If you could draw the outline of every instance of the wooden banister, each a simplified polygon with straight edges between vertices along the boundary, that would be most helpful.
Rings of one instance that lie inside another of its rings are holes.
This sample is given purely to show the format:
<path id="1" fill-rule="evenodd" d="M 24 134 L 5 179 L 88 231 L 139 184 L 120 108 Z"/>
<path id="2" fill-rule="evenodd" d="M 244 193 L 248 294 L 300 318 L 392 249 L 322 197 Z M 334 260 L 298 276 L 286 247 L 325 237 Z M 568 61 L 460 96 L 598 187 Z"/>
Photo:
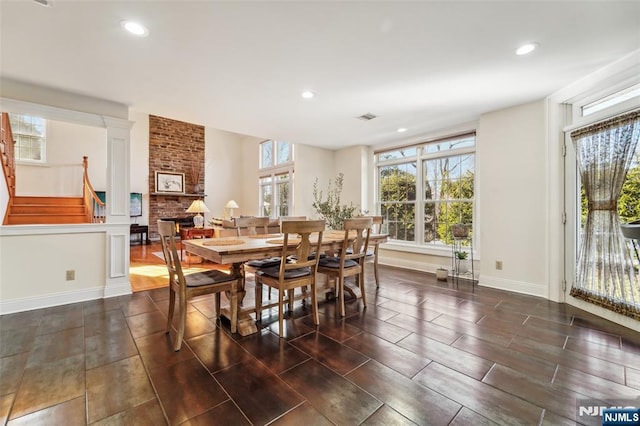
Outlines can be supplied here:
<path id="1" fill-rule="evenodd" d="M 87 214 L 87 222 L 94 223 L 104 223 L 106 219 L 105 207 L 106 205 L 97 195 L 89 179 L 88 172 L 88 157 L 83 155 L 83 196 Z M 97 205 L 98 209 L 94 209 Z"/>
<path id="2" fill-rule="evenodd" d="M 2 168 L 8 190 L 9 198 L 6 212 L 3 220 L 3 224 L 7 224 L 9 212 L 15 196 L 16 175 L 16 171 L 14 151 L 14 141 L 8 113 L 2 111 L 0 123 L 0 157 L 2 164 Z"/>

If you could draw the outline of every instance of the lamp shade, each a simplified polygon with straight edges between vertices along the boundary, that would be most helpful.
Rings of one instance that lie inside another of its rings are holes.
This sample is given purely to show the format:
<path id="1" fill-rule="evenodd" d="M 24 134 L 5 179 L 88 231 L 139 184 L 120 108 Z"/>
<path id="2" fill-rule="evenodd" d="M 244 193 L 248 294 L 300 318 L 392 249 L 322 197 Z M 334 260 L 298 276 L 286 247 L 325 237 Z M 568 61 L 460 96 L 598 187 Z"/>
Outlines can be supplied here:
<path id="1" fill-rule="evenodd" d="M 198 199 L 198 200 L 193 201 L 189 207 L 186 211 L 188 213 L 197 213 L 210 212 L 210 211 L 207 207 L 202 200 Z"/>
<path id="2" fill-rule="evenodd" d="M 229 200 L 225 206 L 225 208 L 232 209 L 239 208 L 239 206 L 235 200 Z"/>

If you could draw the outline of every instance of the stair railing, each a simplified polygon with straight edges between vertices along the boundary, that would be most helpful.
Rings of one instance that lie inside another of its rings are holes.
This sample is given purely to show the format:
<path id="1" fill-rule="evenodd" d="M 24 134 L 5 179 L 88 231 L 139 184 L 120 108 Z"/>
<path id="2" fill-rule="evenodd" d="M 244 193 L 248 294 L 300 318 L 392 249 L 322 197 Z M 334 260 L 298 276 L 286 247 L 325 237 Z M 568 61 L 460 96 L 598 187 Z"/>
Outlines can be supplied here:
<path id="1" fill-rule="evenodd" d="M 83 155 L 83 194 L 84 202 L 87 214 L 87 222 L 92 223 L 105 223 L 106 219 L 106 205 L 97 195 L 89 179 L 88 172 L 88 157 Z"/>
<path id="2" fill-rule="evenodd" d="M 3 172 L 8 191 L 9 197 L 6 213 L 2 224 L 7 224 L 8 213 L 10 210 L 15 194 L 15 183 L 16 169 L 14 151 L 14 141 L 8 113 L 2 111 L 0 123 L 0 154 Z"/>

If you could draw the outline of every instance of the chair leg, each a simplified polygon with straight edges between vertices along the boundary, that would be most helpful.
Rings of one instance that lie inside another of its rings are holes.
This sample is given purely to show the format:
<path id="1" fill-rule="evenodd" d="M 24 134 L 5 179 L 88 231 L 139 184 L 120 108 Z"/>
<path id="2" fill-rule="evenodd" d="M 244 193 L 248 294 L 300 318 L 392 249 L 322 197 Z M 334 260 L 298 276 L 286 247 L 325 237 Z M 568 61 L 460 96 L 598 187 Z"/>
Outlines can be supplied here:
<path id="1" fill-rule="evenodd" d="M 316 289 L 316 285 L 315 281 L 310 285 L 311 289 L 311 300 L 313 317 L 313 321 L 315 325 L 319 325 L 318 303 L 317 298 Z"/>
<path id="2" fill-rule="evenodd" d="M 167 322 L 166 329 L 166 333 L 169 333 L 172 325 L 172 323 L 175 307 L 175 302 L 176 296 L 175 291 L 171 288 L 171 284 L 169 287 L 170 296 L 169 301 L 169 308 Z"/>
<path id="3" fill-rule="evenodd" d="M 359 274 L 358 275 L 359 284 L 361 295 L 363 307 L 366 307 L 366 303 L 365 284 L 364 269 L 364 265 L 362 265 L 361 273 Z"/>
<path id="4" fill-rule="evenodd" d="M 179 323 L 178 330 L 174 347 L 174 351 L 179 351 L 181 347 L 182 341 L 183 340 L 186 321 L 186 315 L 187 307 L 186 298 L 180 296 L 180 318 Z"/>
<path id="5" fill-rule="evenodd" d="M 220 320 L 221 316 L 221 294 L 222 293 L 218 292 L 216 293 L 215 294 L 215 307 L 216 317 L 216 321 Z"/>
<path id="6" fill-rule="evenodd" d="M 278 309 L 279 333 L 279 337 L 283 337 L 283 316 L 284 300 L 283 302 L 284 296 L 284 289 L 279 287 L 278 292 Z"/>
<path id="7" fill-rule="evenodd" d="M 261 321 L 262 305 L 262 284 L 257 275 L 256 274 L 255 281 L 255 311 L 256 321 Z"/>
<path id="8" fill-rule="evenodd" d="M 378 256 L 377 247 L 374 256 L 374 264 L 373 262 L 374 268 L 374 275 L 376 284 L 376 288 L 379 288 L 379 282 L 378 263 Z"/>
<path id="9" fill-rule="evenodd" d="M 287 289 L 288 305 L 288 312 L 293 312 L 294 291 L 294 289 L 289 289 L 288 291 Z"/>
<path id="10" fill-rule="evenodd" d="M 344 278 L 341 274 L 336 280 L 336 292 L 338 296 L 339 309 L 339 313 L 341 317 L 345 317 L 346 315 L 344 295 Z"/>

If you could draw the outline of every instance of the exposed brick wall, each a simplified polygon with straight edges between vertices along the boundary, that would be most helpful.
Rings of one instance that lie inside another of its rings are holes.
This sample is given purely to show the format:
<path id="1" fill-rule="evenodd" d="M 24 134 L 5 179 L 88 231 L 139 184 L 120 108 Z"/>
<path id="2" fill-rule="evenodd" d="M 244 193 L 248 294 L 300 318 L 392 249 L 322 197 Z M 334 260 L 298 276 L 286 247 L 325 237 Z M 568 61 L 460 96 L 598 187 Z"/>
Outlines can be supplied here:
<path id="1" fill-rule="evenodd" d="M 205 145 L 204 126 L 201 126 L 156 116 L 149 115 L 149 193 L 149 233 L 151 237 L 157 238 L 157 220 L 161 218 L 193 216 L 184 212 L 196 198 L 176 195 L 155 195 L 155 171 L 185 173 L 185 193 L 194 193 L 194 184 L 199 183 L 201 193 L 204 189 L 204 173 Z M 200 174 L 198 183 L 193 181 L 191 171 L 193 167 L 199 168 Z"/>

